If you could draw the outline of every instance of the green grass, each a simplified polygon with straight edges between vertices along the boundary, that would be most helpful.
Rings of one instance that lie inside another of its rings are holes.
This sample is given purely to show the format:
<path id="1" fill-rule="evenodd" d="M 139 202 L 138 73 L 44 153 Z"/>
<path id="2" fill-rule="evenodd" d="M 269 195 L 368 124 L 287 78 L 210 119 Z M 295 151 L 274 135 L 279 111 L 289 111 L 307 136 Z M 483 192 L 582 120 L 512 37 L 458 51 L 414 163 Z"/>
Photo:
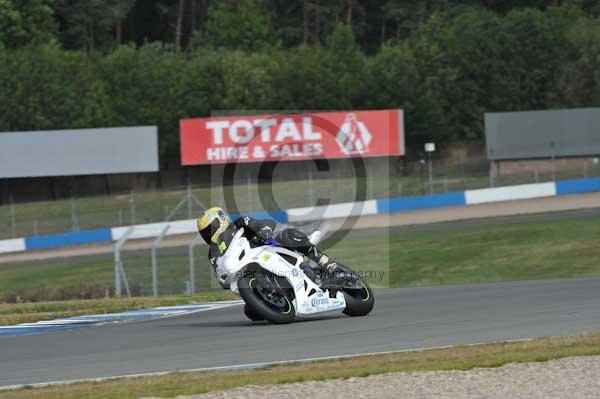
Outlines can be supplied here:
<path id="1" fill-rule="evenodd" d="M 389 285 L 393 287 L 475 283 L 520 280 L 578 277 L 600 275 L 600 216 L 557 221 L 521 223 L 480 227 L 452 228 L 434 231 L 409 232 L 391 235 L 388 240 L 378 237 L 346 240 L 330 251 L 333 257 L 357 266 L 371 265 L 376 268 L 384 269 L 389 261 Z M 384 255 L 389 251 L 389 256 Z"/>
<path id="2" fill-rule="evenodd" d="M 62 258 L 13 264 L 0 264 L 0 300 L 13 302 L 17 296 L 26 301 L 100 298 L 114 295 L 114 261 L 111 254 L 73 258 Z M 187 247 L 173 249 L 169 248 L 161 249 L 157 256 L 158 266 L 159 294 L 164 295 L 180 295 L 186 292 L 186 282 L 189 278 L 189 260 Z M 148 296 L 152 294 L 152 283 L 150 251 L 122 252 L 122 258 L 132 294 L 136 296 Z M 212 279 L 212 274 L 208 265 L 207 250 L 203 245 L 195 250 L 196 268 L 196 288 L 201 291 L 219 287 Z"/>
<path id="3" fill-rule="evenodd" d="M 366 356 L 343 360 L 315 362 L 295 365 L 278 366 L 255 370 L 215 372 L 175 373 L 163 376 L 113 380 L 102 382 L 73 384 L 32 389 L 28 388 L 12 391 L 0 392 L 0 399 L 73 399 L 77 398 L 98 399 L 131 399 L 145 397 L 159 397 L 170 398 L 180 395 L 188 395 L 252 385 L 281 384 L 308 381 L 321 381 L 339 378 L 362 377 L 393 372 L 448 370 L 468 370 L 478 367 L 499 367 L 509 363 L 542 362 L 565 357 L 600 355 L 600 333 L 582 336 L 538 339 L 526 342 L 479 345 L 372 356 Z"/>

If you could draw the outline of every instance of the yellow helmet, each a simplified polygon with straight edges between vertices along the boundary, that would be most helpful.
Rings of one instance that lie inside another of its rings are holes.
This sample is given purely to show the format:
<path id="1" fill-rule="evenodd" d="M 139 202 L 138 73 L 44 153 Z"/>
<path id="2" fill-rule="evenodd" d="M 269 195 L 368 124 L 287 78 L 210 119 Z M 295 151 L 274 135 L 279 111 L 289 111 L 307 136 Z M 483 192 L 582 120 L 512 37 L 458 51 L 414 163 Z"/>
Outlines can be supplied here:
<path id="1" fill-rule="evenodd" d="M 203 239 L 210 245 L 215 244 L 216 246 L 220 234 L 226 230 L 231 225 L 231 221 L 228 215 L 219 207 L 213 207 L 205 210 L 197 221 L 198 230 Z"/>

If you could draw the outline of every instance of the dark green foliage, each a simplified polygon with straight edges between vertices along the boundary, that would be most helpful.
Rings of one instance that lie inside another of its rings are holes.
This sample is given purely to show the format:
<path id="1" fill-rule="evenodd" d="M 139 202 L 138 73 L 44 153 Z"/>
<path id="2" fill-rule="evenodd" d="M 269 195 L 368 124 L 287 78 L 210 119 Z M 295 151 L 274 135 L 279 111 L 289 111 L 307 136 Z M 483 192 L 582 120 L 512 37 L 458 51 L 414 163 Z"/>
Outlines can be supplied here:
<path id="1" fill-rule="evenodd" d="M 53 18 L 53 7 L 54 0 L 0 0 L 0 47 L 15 48 L 26 45 L 48 43 L 52 41 L 56 32 L 56 22 Z"/>
<path id="2" fill-rule="evenodd" d="M 186 74 L 185 68 L 186 64 L 183 56 L 157 44 L 149 44 L 138 49 L 128 46 L 122 46 L 101 61 L 102 76 L 106 89 L 112 100 L 112 106 L 114 117 L 112 124 L 117 126 L 140 125 L 158 125 L 160 133 L 160 145 L 162 156 L 169 152 L 174 153 L 178 145 L 178 122 L 183 113 L 180 94 L 183 90 L 181 82 Z"/>
<path id="3" fill-rule="evenodd" d="M 76 52 L 66 52 L 54 45 L 30 47 L 17 51 L 0 51 L 0 129 L 7 130 L 61 129 L 100 126 L 110 124 L 113 120 L 110 100 L 104 89 L 104 83 L 98 78 L 96 69 L 101 59 Z"/>
<path id="4" fill-rule="evenodd" d="M 237 49 L 249 51 L 259 51 L 278 45 L 277 36 L 271 25 L 270 16 L 259 5 L 255 0 L 241 0 L 237 3 L 221 2 L 215 3 L 209 10 L 204 30 L 197 32 L 192 40 L 192 46 L 197 47 L 222 48 Z"/>
<path id="5" fill-rule="evenodd" d="M 62 28 L 61 37 L 62 41 L 67 48 L 80 48 L 90 50 L 100 47 L 109 47 L 115 44 L 113 37 L 132 7 L 135 0 L 56 0 L 56 11 L 62 22 Z"/>
<path id="6" fill-rule="evenodd" d="M 564 102 L 569 106 L 575 107 L 600 106 L 600 25 L 596 19 L 590 19 L 586 18 L 580 20 L 569 30 L 567 38 L 573 49 L 573 53 L 570 62 L 566 64 L 560 77 L 560 90 L 564 97 Z"/>

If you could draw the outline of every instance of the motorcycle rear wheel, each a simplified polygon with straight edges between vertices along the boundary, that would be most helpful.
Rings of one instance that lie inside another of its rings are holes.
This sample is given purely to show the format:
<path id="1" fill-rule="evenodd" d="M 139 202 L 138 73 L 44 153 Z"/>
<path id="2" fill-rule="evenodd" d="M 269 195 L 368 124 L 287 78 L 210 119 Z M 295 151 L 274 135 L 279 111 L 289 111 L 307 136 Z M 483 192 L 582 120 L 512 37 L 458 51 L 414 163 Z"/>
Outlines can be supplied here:
<path id="1" fill-rule="evenodd" d="M 253 312 L 248 306 L 249 305 L 244 305 L 244 313 L 247 318 L 253 321 L 264 321 L 265 319 Z"/>

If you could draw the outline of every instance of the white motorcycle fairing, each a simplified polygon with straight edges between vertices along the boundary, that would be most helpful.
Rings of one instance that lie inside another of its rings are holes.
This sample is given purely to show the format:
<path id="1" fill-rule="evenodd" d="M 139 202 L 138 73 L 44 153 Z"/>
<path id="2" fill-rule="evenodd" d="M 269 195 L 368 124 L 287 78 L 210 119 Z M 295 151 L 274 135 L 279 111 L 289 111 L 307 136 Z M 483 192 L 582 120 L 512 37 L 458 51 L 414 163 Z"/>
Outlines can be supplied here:
<path id="1" fill-rule="evenodd" d="M 344 294 L 339 290 L 334 298 L 330 298 L 329 291 L 324 291 L 310 279 L 306 275 L 300 266 L 304 261 L 303 255 L 282 247 L 268 245 L 252 248 L 247 239 L 243 236 L 244 230 L 240 229 L 235 234 L 225 253 L 217 259 L 216 276 L 221 283 L 230 286 L 231 291 L 239 295 L 238 279 L 243 277 L 244 269 L 251 264 L 257 264 L 263 269 L 286 279 L 293 289 L 295 297 L 293 303 L 297 316 L 312 315 L 328 312 L 345 310 L 346 304 Z"/>

